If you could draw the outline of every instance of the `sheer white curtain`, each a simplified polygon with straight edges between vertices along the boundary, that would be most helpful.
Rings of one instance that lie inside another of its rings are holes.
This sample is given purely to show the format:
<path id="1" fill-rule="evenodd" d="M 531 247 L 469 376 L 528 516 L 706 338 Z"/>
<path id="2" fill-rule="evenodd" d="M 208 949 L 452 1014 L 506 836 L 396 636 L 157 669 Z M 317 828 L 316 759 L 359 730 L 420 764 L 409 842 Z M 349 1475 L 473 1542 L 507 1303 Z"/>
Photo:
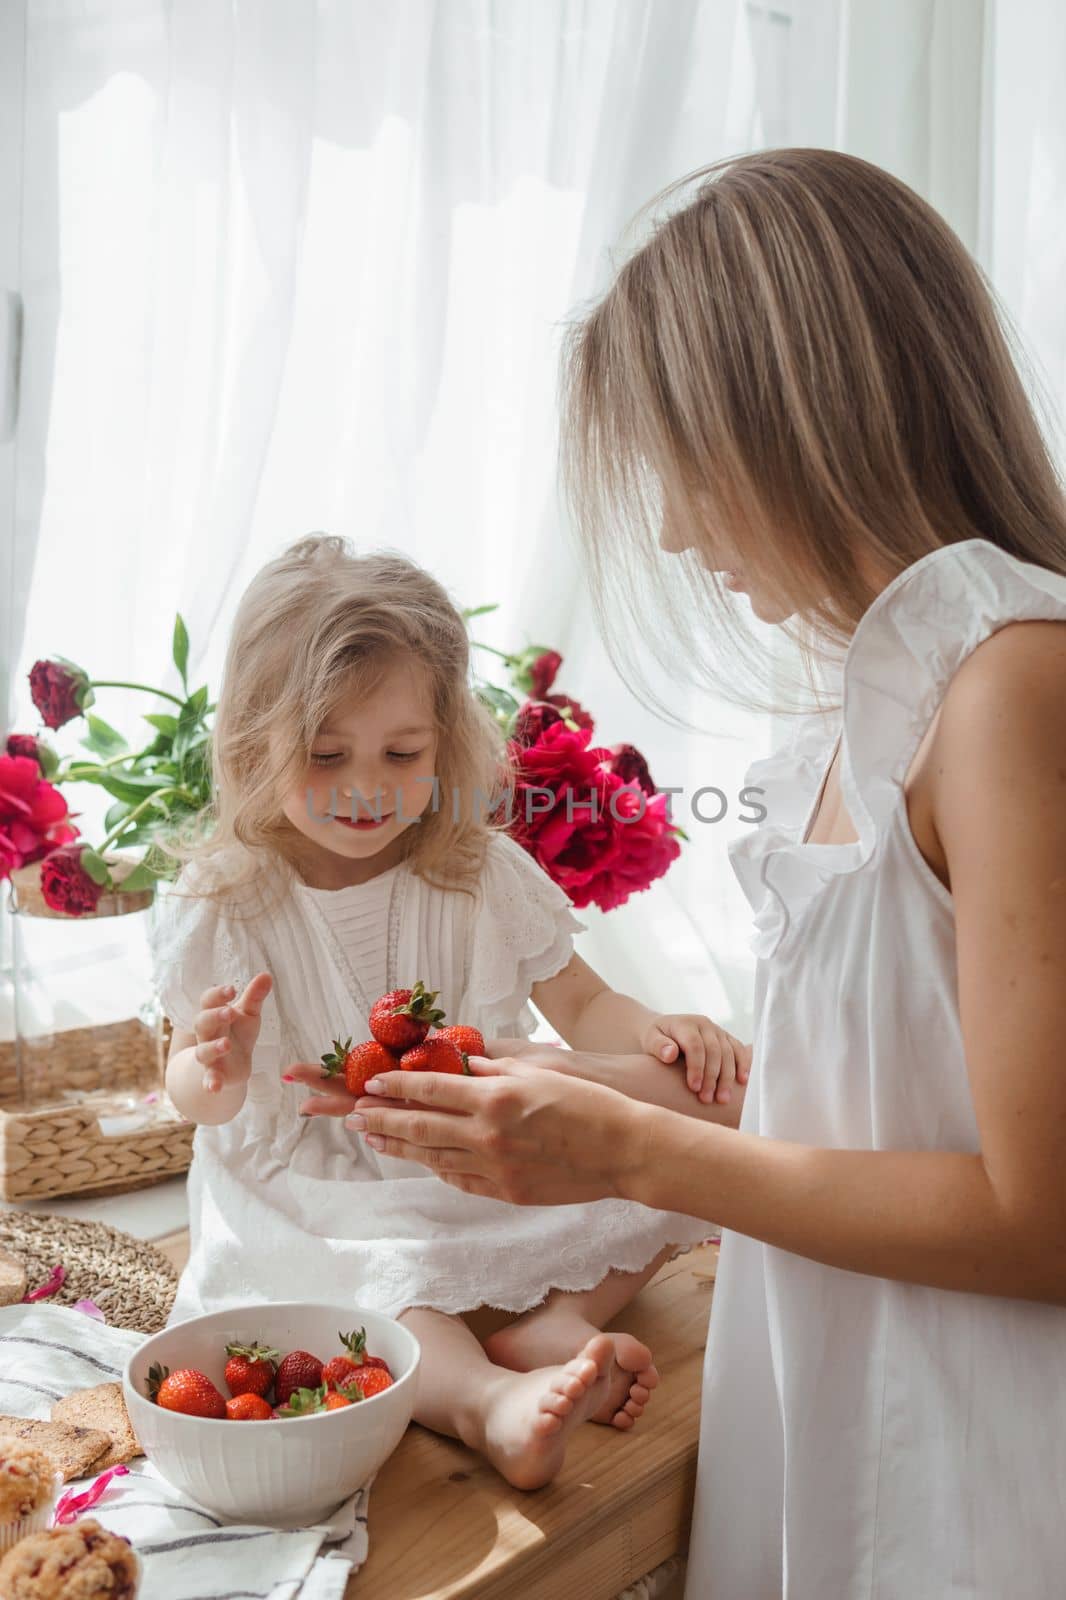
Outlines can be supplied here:
<path id="1" fill-rule="evenodd" d="M 217 675 L 232 605 L 254 568 L 302 531 L 328 527 L 365 546 L 398 546 L 433 568 L 465 602 L 501 601 L 482 633 L 491 642 L 586 641 L 591 629 L 556 502 L 554 401 L 560 324 L 610 274 L 610 251 L 632 211 L 681 170 L 764 140 L 752 39 L 761 22 L 740 0 L 542 0 L 402 0 L 342 5 L 282 0 L 220 6 L 210 0 L 30 4 L 25 8 L 22 277 L 27 326 L 16 488 L 17 559 L 34 576 L 24 622 L 6 646 L 15 668 L 12 722 L 31 719 L 23 676 L 34 656 L 56 650 L 111 678 L 166 679 L 171 616 L 180 607 L 191 629 L 195 675 Z M 602 711 L 603 733 L 614 740 L 637 732 L 612 688 L 569 676 L 566 683 Z"/>
<path id="2" fill-rule="evenodd" d="M 180 607 L 192 630 L 194 672 L 216 678 L 232 606 L 251 572 L 292 538 L 315 527 L 407 551 L 438 573 L 463 602 L 501 601 L 480 634 L 496 645 L 543 638 L 566 653 L 562 685 L 593 707 L 604 739 L 642 744 L 661 783 L 721 787 L 733 803 L 721 825 L 686 825 L 693 839 L 668 878 L 620 912 L 590 920 L 585 953 L 606 975 L 664 1005 L 703 1006 L 744 1029 L 748 1010 L 747 914 L 726 863 L 742 772 L 771 742 L 769 721 L 705 704 L 687 707 L 713 734 L 688 739 L 639 708 L 603 660 L 556 497 L 555 385 L 561 324 L 607 281 L 625 222 L 658 188 L 685 171 L 732 152 L 779 143 L 837 145 L 886 164 L 938 204 L 971 246 L 992 238 L 996 263 L 1058 333 L 1047 256 L 1039 283 L 1021 241 L 1054 227 L 1046 125 L 1059 116 L 1040 18 L 1058 39 L 1055 0 L 1017 0 L 993 14 L 986 0 L 476 0 L 23 0 L 0 8 L 0 213 L 17 221 L 0 247 L 0 270 L 22 294 L 25 321 L 20 420 L 14 443 L 0 442 L 0 528 L 4 533 L 0 701 L 9 725 L 30 725 L 24 675 L 34 656 L 57 650 L 110 677 L 166 680 L 171 620 Z M 1031 177 L 1022 213 L 987 118 L 991 73 L 999 119 L 1013 114 Z M 979 155 L 988 140 L 1000 166 L 995 219 L 979 199 Z M 1022 62 L 1042 55 L 1043 99 L 1011 105 Z"/>

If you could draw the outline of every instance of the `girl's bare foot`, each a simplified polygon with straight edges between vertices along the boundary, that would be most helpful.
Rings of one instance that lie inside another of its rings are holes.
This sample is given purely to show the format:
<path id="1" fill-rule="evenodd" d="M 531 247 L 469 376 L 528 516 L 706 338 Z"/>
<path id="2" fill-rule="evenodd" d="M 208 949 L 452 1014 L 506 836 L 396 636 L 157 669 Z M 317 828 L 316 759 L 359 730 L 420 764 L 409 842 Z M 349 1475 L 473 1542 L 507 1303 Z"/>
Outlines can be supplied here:
<path id="1" fill-rule="evenodd" d="M 562 1308 L 546 1308 L 542 1311 L 535 1311 L 494 1333 L 485 1342 L 486 1353 L 495 1365 L 526 1372 L 558 1357 L 560 1341 L 572 1349 L 575 1341 L 594 1335 L 595 1330 L 582 1320 L 567 1315 Z M 612 1425 L 624 1431 L 632 1428 L 643 1412 L 652 1391 L 660 1382 L 650 1349 L 631 1334 L 616 1332 L 599 1335 L 610 1341 L 612 1349 L 607 1374 L 607 1385 L 602 1401 L 589 1420 Z"/>
<path id="2" fill-rule="evenodd" d="M 490 1380 L 476 1437 L 465 1440 L 479 1450 L 514 1487 L 530 1491 L 551 1482 L 561 1468 L 573 1430 L 605 1406 L 614 1354 L 611 1337 L 597 1333 L 564 1366 L 540 1368 L 526 1373 L 503 1373 Z"/>

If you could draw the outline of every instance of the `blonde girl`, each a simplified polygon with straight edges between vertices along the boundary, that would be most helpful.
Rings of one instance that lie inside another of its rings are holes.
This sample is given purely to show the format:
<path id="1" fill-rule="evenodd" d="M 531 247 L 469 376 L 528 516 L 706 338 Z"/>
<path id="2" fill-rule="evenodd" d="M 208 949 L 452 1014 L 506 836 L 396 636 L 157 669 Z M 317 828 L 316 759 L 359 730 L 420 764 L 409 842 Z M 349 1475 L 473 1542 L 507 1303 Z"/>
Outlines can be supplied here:
<path id="1" fill-rule="evenodd" d="M 722 1104 L 747 1066 L 744 1049 L 702 1017 L 657 1017 L 637 1002 L 611 992 L 572 951 L 575 922 L 564 896 L 509 837 L 488 825 L 482 801 L 508 784 L 500 736 L 470 689 L 467 634 L 461 617 L 436 580 L 399 555 L 355 555 L 341 540 L 317 536 L 298 543 L 256 577 L 237 610 L 217 712 L 212 757 L 217 802 L 164 909 L 155 949 L 163 1002 L 174 1029 L 166 1082 L 176 1106 L 198 1125 L 190 1187 L 192 1251 L 172 1317 L 271 1300 L 342 1300 L 405 1317 L 424 1349 L 416 1418 L 481 1450 L 514 1485 L 536 1488 L 557 1472 L 573 1429 L 586 1419 L 632 1428 L 658 1380 L 650 1350 L 629 1334 L 598 1332 L 645 1283 L 670 1247 L 699 1239 L 706 1225 L 615 1199 L 530 1213 L 454 1190 L 415 1164 L 371 1151 L 338 1120 L 354 1102 L 324 1081 L 319 1059 L 334 1038 L 368 1039 L 368 1011 L 379 996 L 422 979 L 449 1017 L 493 1034 L 528 1034 L 531 998 L 569 1043 L 655 1056 L 681 1102 L 692 1096 L 680 1074 L 662 1066 L 684 1054 Z M 515 1314 L 483 1347 L 461 1318 L 486 1305 Z M 588 1133 L 575 1121 L 567 1140 L 580 1145 Z M 300 1082 L 320 1091 L 301 1104 Z"/>

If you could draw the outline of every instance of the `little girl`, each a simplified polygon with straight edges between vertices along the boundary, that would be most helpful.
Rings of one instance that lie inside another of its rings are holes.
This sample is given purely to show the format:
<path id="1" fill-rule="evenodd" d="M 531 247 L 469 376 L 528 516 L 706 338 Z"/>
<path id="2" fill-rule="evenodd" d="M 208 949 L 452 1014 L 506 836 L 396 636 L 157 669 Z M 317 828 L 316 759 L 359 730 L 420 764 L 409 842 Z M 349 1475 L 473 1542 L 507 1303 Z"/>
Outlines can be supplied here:
<path id="1" fill-rule="evenodd" d="M 500 735 L 469 688 L 466 625 L 436 580 L 399 556 L 354 556 L 338 538 L 305 538 L 258 574 L 241 601 L 231 639 L 214 731 L 211 833 L 188 846 L 181 879 L 161 907 L 153 948 L 164 1008 L 174 1027 L 166 1084 L 176 1106 L 198 1126 L 190 1185 L 192 1249 L 171 1320 L 248 1302 L 340 1298 L 404 1317 L 424 1351 L 416 1419 L 481 1451 L 513 1485 L 534 1489 L 558 1472 L 572 1428 L 586 1419 L 632 1428 L 658 1379 L 649 1349 L 632 1336 L 598 1331 L 634 1297 L 672 1248 L 698 1242 L 707 1224 L 617 1200 L 529 1210 L 458 1192 L 413 1163 L 377 1154 L 336 1120 L 353 1102 L 332 1090 L 301 1108 L 296 1081 L 322 1083 L 317 1061 L 335 1038 L 366 1039 L 374 999 L 421 978 L 448 1016 L 492 1035 L 529 1035 L 531 999 L 573 1048 L 650 1054 L 686 1065 L 689 1086 L 728 1099 L 732 1080 L 746 1078 L 746 1051 L 703 1017 L 657 1017 L 634 1000 L 612 993 L 572 951 L 573 919 L 565 896 L 517 845 L 478 814 L 505 780 Z M 481 1345 L 461 1316 L 485 1305 L 520 1315 Z"/>

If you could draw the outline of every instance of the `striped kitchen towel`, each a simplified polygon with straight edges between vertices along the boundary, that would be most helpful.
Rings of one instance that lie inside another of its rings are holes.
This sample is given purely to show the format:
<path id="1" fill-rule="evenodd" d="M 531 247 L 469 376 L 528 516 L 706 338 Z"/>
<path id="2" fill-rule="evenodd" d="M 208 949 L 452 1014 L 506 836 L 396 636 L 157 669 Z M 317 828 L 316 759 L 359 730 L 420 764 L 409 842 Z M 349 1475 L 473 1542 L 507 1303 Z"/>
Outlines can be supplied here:
<path id="1" fill-rule="evenodd" d="M 345 1503 L 326 1524 L 293 1531 L 229 1524 L 181 1496 L 143 1458 L 130 1464 L 130 1475 L 113 1479 L 103 1500 L 89 1514 L 133 1544 L 144 1564 L 141 1594 L 154 1600 L 341 1600 L 348 1580 L 367 1558 L 367 1488 Z M 48 1419 L 52 1403 L 71 1392 L 120 1378 L 126 1360 L 144 1336 L 104 1326 L 75 1310 L 38 1304 L 0 1308 L 0 1414 Z M 92 1479 L 66 1487 L 84 1489 Z"/>

